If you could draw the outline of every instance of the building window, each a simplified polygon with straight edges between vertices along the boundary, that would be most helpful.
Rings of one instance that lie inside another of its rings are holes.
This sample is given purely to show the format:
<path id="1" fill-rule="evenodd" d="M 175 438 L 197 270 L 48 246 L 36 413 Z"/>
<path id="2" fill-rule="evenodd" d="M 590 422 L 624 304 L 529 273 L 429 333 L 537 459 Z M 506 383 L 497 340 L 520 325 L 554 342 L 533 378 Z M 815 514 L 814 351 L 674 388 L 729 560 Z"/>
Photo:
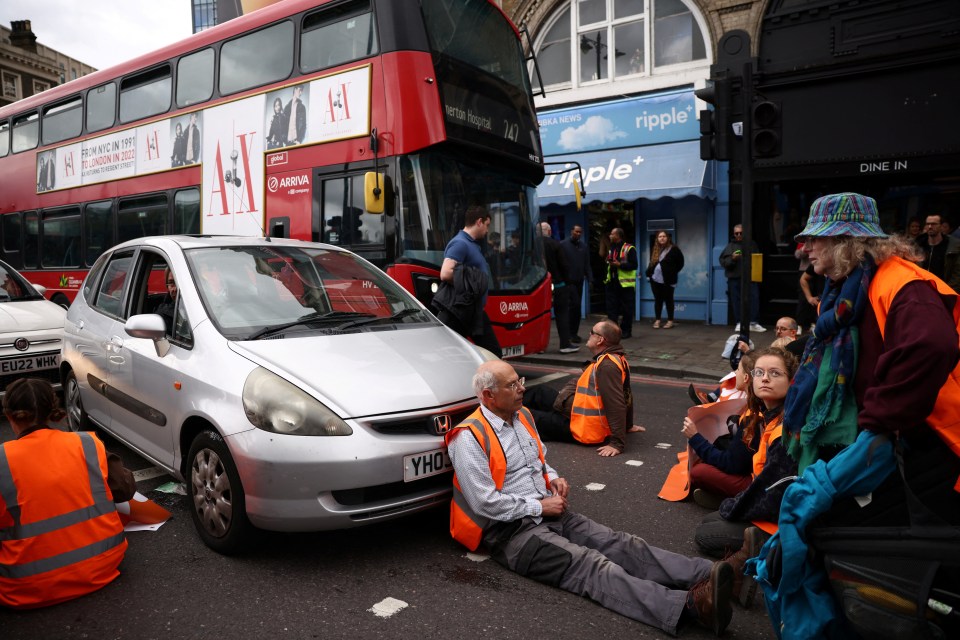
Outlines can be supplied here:
<path id="1" fill-rule="evenodd" d="M 3 70 L 0 74 L 2 85 L 3 98 L 11 100 L 19 100 L 21 96 L 20 87 L 20 75 L 12 73 Z"/>
<path id="2" fill-rule="evenodd" d="M 33 82 L 33 94 L 35 95 L 44 91 L 50 88 L 49 83 L 43 82 L 35 80 Z"/>
<path id="3" fill-rule="evenodd" d="M 690 0 L 572 0 L 548 21 L 536 49 L 544 86 L 560 89 L 607 83 L 618 79 L 647 77 L 676 70 L 679 65 L 696 66 L 707 61 L 706 41 L 701 24 L 691 8 Z"/>

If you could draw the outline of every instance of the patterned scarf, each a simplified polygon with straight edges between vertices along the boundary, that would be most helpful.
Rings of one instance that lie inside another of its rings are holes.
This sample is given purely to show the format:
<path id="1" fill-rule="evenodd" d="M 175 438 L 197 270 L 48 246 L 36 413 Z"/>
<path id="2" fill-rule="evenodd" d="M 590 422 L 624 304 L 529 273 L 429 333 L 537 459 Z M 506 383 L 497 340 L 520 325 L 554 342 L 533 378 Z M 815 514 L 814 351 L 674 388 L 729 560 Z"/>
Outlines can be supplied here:
<path id="1" fill-rule="evenodd" d="M 788 452 L 798 463 L 799 473 L 819 458 L 819 450 L 826 447 L 843 447 L 853 442 L 857 434 L 857 408 L 852 386 L 858 359 L 858 327 L 868 303 L 868 291 L 876 266 L 872 258 L 867 255 L 864 262 L 839 284 L 827 279 L 814 334 L 806 345 L 800 366 L 787 393 L 784 416 L 784 443 Z"/>

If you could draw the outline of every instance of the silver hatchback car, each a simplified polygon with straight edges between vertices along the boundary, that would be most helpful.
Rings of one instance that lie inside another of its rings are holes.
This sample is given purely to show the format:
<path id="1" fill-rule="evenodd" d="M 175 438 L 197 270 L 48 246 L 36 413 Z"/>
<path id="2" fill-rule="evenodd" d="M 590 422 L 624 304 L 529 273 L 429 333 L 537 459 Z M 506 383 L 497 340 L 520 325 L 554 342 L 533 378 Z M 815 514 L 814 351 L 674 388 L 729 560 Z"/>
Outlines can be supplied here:
<path id="1" fill-rule="evenodd" d="M 419 302 L 377 268 L 350 252 L 326 245 L 279 239 L 169 236 L 137 239 L 114 247 L 96 262 L 66 317 L 61 370 L 69 422 L 74 430 L 96 425 L 186 483 L 194 522 L 205 544 L 224 554 L 243 550 L 255 528 L 283 531 L 309 531 L 350 527 L 394 518 L 447 502 L 451 493 L 450 463 L 443 446 L 442 434 L 477 406 L 469 381 L 484 356 L 474 347 L 438 322 Z"/>

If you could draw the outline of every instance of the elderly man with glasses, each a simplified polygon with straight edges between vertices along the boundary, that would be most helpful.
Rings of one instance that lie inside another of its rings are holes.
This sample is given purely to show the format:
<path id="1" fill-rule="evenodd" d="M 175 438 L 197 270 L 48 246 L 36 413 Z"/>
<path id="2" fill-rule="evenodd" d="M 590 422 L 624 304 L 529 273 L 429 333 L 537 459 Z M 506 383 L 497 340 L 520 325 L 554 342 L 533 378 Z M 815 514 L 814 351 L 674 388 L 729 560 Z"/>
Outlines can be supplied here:
<path id="1" fill-rule="evenodd" d="M 616 612 L 674 635 L 685 622 L 695 620 L 720 635 L 732 618 L 731 598 L 735 577 L 731 564 L 683 556 L 649 545 L 639 537 L 611 529 L 569 509 L 572 488 L 546 461 L 546 449 L 539 437 L 533 417 L 523 406 L 524 384 L 510 364 L 497 360 L 482 364 L 473 379 L 473 388 L 482 406 L 447 434 L 446 441 L 454 469 L 454 498 L 451 504 L 450 533 L 459 542 L 472 551 L 485 543 L 496 562 L 521 575 L 587 597 Z"/>
<path id="2" fill-rule="evenodd" d="M 586 343 L 594 358 L 586 367 L 578 379 L 573 379 L 558 392 L 541 385 L 526 394 L 525 402 L 538 422 L 542 439 L 546 441 L 560 441 L 600 446 L 596 450 L 601 457 L 611 457 L 621 454 L 625 449 L 627 433 L 645 431 L 642 426 L 633 424 L 633 400 L 629 367 L 621 341 L 621 330 L 613 321 L 605 320 L 594 324 Z"/>

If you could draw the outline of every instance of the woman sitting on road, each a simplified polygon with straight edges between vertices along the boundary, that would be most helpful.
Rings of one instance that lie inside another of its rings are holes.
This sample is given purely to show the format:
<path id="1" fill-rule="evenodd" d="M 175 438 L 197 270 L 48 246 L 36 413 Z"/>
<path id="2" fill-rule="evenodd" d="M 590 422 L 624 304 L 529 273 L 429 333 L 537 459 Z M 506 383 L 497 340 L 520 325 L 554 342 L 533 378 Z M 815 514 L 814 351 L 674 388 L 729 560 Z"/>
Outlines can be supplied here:
<path id="1" fill-rule="evenodd" d="M 761 402 L 754 394 L 750 382 L 754 359 L 751 351 L 741 358 L 736 374 L 736 389 L 746 392 L 747 401 L 740 413 L 729 416 L 727 420 L 729 435 L 720 437 L 712 443 L 698 433 L 694 422 L 688 417 L 684 418 L 682 433 L 687 438 L 691 447 L 701 460 L 690 468 L 690 484 L 694 488 L 693 497 L 699 505 L 716 510 L 723 498 L 734 496 L 748 487 L 752 481 L 752 458 L 758 447 L 759 431 L 755 426 L 759 419 Z"/>
<path id="2" fill-rule="evenodd" d="M 751 449 L 755 451 L 752 458 L 752 481 L 744 490 L 720 504 L 719 511 L 706 517 L 696 530 L 695 541 L 704 553 L 718 558 L 740 548 L 744 540 L 744 532 L 754 523 L 771 533 L 778 519 L 781 499 L 789 483 L 779 481 L 797 475 L 797 463 L 787 455 L 781 435 L 784 398 L 799 364 L 793 355 L 780 349 L 768 348 L 753 353 L 755 360 L 752 376 L 752 394 L 759 401 L 753 404 L 754 417 L 748 420 L 744 430 L 744 440 L 751 443 Z"/>

